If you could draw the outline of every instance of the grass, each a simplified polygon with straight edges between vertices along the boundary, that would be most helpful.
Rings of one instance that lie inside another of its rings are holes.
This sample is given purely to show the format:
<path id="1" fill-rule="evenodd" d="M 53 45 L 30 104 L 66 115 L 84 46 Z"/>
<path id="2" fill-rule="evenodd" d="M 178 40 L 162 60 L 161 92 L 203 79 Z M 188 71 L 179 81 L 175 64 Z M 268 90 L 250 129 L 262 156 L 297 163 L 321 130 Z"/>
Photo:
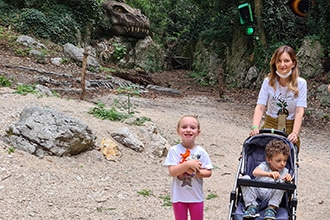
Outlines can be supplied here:
<path id="1" fill-rule="evenodd" d="M 19 85 L 16 89 L 15 93 L 17 94 L 26 95 L 30 93 L 30 94 L 34 94 L 38 93 L 33 89 L 35 89 L 35 85 L 27 84 L 25 85 Z"/>
<path id="2" fill-rule="evenodd" d="M 97 118 L 104 120 L 119 121 L 121 121 L 129 117 L 130 117 L 130 115 L 120 112 L 113 106 L 111 109 L 106 109 L 104 104 L 100 102 L 95 105 L 97 106 L 93 108 L 87 113 L 91 114 Z"/>
<path id="3" fill-rule="evenodd" d="M 217 194 L 211 193 L 207 195 L 206 200 L 210 200 L 214 198 L 217 198 L 219 196 Z"/>
<path id="4" fill-rule="evenodd" d="M 171 203 L 170 195 L 164 195 L 166 196 L 161 196 L 158 198 L 163 199 L 163 206 L 172 206 L 172 201 Z"/>
<path id="5" fill-rule="evenodd" d="M 12 81 L 3 76 L 0 76 L 0 86 L 9 87 L 12 85 Z"/>
<path id="6" fill-rule="evenodd" d="M 143 197 L 148 197 L 153 195 L 153 192 L 151 190 L 147 190 L 146 189 L 136 192 L 140 195 L 145 196 Z"/>

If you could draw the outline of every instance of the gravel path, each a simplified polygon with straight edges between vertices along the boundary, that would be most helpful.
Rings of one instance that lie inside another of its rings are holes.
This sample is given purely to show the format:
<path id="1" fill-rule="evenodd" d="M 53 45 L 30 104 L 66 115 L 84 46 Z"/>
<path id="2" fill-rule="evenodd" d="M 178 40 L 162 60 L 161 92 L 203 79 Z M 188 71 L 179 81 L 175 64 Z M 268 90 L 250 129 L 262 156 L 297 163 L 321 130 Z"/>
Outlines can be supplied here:
<path id="1" fill-rule="evenodd" d="M 166 220 L 173 219 L 172 208 L 164 205 L 169 194 L 169 186 L 170 178 L 166 170 L 162 165 L 165 158 L 151 158 L 144 153 L 139 153 L 123 148 L 123 156 L 119 162 L 113 162 L 105 160 L 99 151 L 95 150 L 71 157 L 47 157 L 40 159 L 25 152 L 19 151 L 9 154 L 4 143 L 0 142 L 0 219 L 100 219 L 131 220 L 135 219 Z M 137 105 L 138 115 L 150 117 L 159 128 L 171 145 L 176 143 L 179 139 L 176 133 L 175 128 L 177 121 L 181 115 L 189 113 L 199 115 L 203 131 L 196 141 L 207 149 L 215 167 L 212 177 L 205 180 L 204 190 L 205 196 L 212 195 L 218 196 L 205 201 L 205 220 L 212 220 L 226 219 L 228 212 L 229 194 L 233 186 L 240 150 L 249 132 L 252 111 L 248 114 L 236 114 L 245 107 L 226 102 L 219 102 L 212 98 L 201 96 L 189 96 L 183 98 L 160 97 L 153 99 L 138 98 L 133 100 Z M 329 152 L 330 132 L 322 132 L 304 127 L 301 133 L 302 143 L 299 166 L 298 203 L 298 219 L 308 220 L 313 219 L 327 219 L 330 205 L 329 195 L 330 191 L 329 184 L 330 156 Z M 9 125 L 17 122 L 20 114 L 26 105 L 35 104 L 44 107 L 51 107 L 71 116 L 81 119 L 89 125 L 97 137 L 97 143 L 111 132 L 126 125 L 120 123 L 100 120 L 87 113 L 95 105 L 91 102 L 47 97 L 38 98 L 34 95 L 23 96 L 12 94 L 12 90 L 0 87 L 0 134 L 3 135 L 5 130 Z M 99 99 L 108 105 L 115 96 L 107 96 Z"/>

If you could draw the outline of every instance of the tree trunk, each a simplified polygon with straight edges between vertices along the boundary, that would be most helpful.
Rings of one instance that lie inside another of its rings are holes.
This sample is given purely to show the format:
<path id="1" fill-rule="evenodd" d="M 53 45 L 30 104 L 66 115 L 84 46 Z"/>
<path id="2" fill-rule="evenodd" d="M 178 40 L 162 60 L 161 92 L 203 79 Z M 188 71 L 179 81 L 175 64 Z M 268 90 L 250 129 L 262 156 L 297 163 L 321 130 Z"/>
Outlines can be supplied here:
<path id="1" fill-rule="evenodd" d="M 255 13 L 257 22 L 257 27 L 260 39 L 263 46 L 266 45 L 266 40 L 264 28 L 262 20 L 262 9 L 263 7 L 262 0 L 254 0 L 255 9 Z"/>

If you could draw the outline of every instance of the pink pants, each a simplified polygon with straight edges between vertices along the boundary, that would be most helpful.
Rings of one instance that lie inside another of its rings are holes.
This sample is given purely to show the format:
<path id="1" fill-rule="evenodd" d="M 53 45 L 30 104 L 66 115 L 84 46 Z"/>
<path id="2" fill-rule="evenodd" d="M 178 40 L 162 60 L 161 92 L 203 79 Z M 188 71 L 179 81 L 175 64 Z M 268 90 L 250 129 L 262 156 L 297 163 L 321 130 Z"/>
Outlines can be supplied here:
<path id="1" fill-rule="evenodd" d="M 188 203 L 179 202 L 175 203 L 172 203 L 173 211 L 174 209 L 175 220 L 188 220 L 188 209 L 191 218 L 189 219 L 194 220 L 203 220 L 203 214 L 204 204 L 203 202 L 195 203 Z"/>

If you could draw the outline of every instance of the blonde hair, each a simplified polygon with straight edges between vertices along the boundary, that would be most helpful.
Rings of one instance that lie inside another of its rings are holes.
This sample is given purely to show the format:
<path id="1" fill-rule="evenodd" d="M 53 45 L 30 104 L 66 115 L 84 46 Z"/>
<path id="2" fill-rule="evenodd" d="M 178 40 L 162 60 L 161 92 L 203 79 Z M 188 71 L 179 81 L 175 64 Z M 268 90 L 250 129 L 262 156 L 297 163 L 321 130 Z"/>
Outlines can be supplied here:
<path id="1" fill-rule="evenodd" d="M 198 116 L 196 115 L 183 115 L 179 120 L 177 124 L 177 129 L 181 128 L 180 127 L 180 124 L 183 118 L 190 117 L 196 119 L 197 123 L 198 130 L 200 131 L 200 123 L 198 119 Z"/>
<path id="2" fill-rule="evenodd" d="M 284 45 L 278 48 L 274 53 L 270 61 L 270 70 L 271 70 L 267 77 L 269 78 L 269 84 L 276 92 L 276 86 L 275 84 L 276 80 L 279 80 L 279 76 L 276 73 L 276 64 L 279 59 L 280 56 L 285 52 L 289 54 L 294 64 L 294 67 L 292 68 L 292 72 L 291 76 L 289 76 L 291 80 L 290 81 L 288 85 L 289 90 L 293 91 L 294 93 L 294 97 L 297 97 L 299 93 L 298 88 L 298 80 L 299 74 L 297 57 L 294 50 L 289 46 Z"/>

